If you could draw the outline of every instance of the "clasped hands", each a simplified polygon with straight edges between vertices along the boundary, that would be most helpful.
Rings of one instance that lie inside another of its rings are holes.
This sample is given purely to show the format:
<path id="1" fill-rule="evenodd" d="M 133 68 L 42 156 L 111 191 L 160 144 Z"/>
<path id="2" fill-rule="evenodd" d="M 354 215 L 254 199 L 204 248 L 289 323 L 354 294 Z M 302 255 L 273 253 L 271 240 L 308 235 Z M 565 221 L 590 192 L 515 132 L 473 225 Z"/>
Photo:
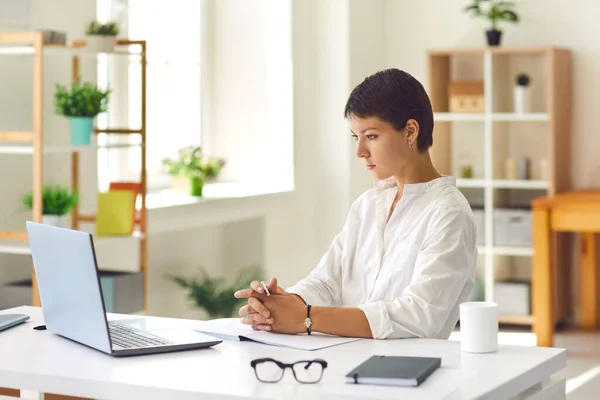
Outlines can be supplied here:
<path id="1" fill-rule="evenodd" d="M 264 290 L 260 282 L 254 281 L 250 284 L 250 288 L 237 291 L 233 294 L 237 298 L 248 298 L 248 303 L 239 309 L 239 315 L 242 317 L 241 322 L 250 326 L 255 330 L 270 331 L 280 333 L 293 334 L 306 332 L 304 321 L 306 317 L 307 307 L 300 296 L 287 292 L 277 285 L 277 278 L 272 278 L 266 285 L 270 295 L 265 294 Z"/>

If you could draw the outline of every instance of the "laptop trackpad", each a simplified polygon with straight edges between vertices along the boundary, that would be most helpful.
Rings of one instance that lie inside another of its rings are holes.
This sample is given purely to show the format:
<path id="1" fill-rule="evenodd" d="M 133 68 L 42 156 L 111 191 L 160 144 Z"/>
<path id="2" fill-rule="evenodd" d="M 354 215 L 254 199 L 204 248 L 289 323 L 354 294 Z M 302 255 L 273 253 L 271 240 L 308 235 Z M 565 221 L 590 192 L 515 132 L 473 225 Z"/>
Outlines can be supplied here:
<path id="1" fill-rule="evenodd" d="M 164 329 L 150 330 L 151 333 L 173 341 L 177 343 L 188 343 L 209 342 L 213 342 L 219 340 L 212 337 L 190 329 L 180 328 L 181 329 L 174 328 L 176 329 Z"/>

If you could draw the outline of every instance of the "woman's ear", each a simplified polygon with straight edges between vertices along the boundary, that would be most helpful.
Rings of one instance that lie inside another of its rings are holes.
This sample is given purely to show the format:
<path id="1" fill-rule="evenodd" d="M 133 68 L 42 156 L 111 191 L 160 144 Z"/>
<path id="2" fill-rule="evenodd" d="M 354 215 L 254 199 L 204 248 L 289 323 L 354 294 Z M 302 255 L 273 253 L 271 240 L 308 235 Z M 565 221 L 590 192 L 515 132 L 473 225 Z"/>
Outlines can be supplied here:
<path id="1" fill-rule="evenodd" d="M 416 143 L 418 137 L 419 131 L 419 125 L 417 121 L 413 119 L 409 119 L 407 122 L 406 126 L 407 136 L 407 140 L 411 143 Z"/>

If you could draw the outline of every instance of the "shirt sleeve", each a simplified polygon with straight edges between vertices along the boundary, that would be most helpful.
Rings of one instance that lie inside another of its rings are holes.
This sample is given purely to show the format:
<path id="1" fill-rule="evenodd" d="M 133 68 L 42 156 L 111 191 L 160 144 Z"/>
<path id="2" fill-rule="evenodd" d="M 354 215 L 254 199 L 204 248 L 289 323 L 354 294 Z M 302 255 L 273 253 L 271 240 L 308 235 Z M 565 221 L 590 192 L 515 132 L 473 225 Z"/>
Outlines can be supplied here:
<path id="1" fill-rule="evenodd" d="M 474 284 L 475 268 L 477 254 L 476 241 L 476 229 L 472 216 L 462 209 L 441 212 L 433 221 L 429 233 L 426 237 L 417 256 L 413 277 L 410 284 L 399 297 L 390 302 L 380 301 L 362 304 L 358 307 L 366 314 L 374 339 L 390 339 L 414 337 L 429 338 L 436 338 L 454 311 L 458 302 L 465 299 L 459 299 L 460 293 L 470 293 Z"/>
<path id="2" fill-rule="evenodd" d="M 304 300 L 308 304 L 320 306 L 337 306 L 341 305 L 342 282 L 342 268 L 344 261 L 344 247 L 350 225 L 354 225 L 353 213 L 352 208 L 341 232 L 335 236 L 328 250 L 323 256 L 315 269 L 307 277 L 285 291 L 300 295 Z"/>

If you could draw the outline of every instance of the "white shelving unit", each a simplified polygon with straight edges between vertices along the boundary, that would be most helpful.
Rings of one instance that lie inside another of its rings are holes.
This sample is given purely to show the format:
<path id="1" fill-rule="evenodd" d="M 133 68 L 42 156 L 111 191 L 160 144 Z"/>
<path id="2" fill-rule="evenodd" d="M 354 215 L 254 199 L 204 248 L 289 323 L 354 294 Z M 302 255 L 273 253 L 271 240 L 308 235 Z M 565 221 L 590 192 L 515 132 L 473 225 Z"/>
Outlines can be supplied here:
<path id="1" fill-rule="evenodd" d="M 529 243 L 519 246 L 503 246 L 495 244 L 495 209 L 509 208 L 515 203 L 526 207 L 533 198 L 570 189 L 570 97 L 563 94 L 570 93 L 570 54 L 568 50 L 555 48 L 491 48 L 435 50 L 429 52 L 429 93 L 431 97 L 435 120 L 434 143 L 431 152 L 434 164 L 441 173 L 457 176 L 457 185 L 475 208 L 483 208 L 484 240 L 478 247 L 482 269 L 478 273 L 483 279 L 485 300 L 494 301 L 494 285 L 509 264 L 511 272 L 530 273 L 530 268 L 522 268 L 530 264 L 534 250 Z M 463 113 L 449 112 L 449 84 L 454 81 L 482 81 L 484 88 L 484 113 Z M 515 78 L 518 73 L 528 73 L 532 79 L 532 113 L 515 113 L 513 107 L 513 90 Z M 508 158 L 527 157 L 530 161 L 530 179 L 524 180 L 505 179 L 504 162 Z M 534 321 L 532 315 L 501 315 L 501 322 L 529 325 Z M 458 154 L 465 154 L 468 150 L 469 162 L 474 171 L 472 180 L 460 178 L 460 167 L 466 163 Z M 541 173 L 541 159 L 547 160 L 547 174 Z"/>

